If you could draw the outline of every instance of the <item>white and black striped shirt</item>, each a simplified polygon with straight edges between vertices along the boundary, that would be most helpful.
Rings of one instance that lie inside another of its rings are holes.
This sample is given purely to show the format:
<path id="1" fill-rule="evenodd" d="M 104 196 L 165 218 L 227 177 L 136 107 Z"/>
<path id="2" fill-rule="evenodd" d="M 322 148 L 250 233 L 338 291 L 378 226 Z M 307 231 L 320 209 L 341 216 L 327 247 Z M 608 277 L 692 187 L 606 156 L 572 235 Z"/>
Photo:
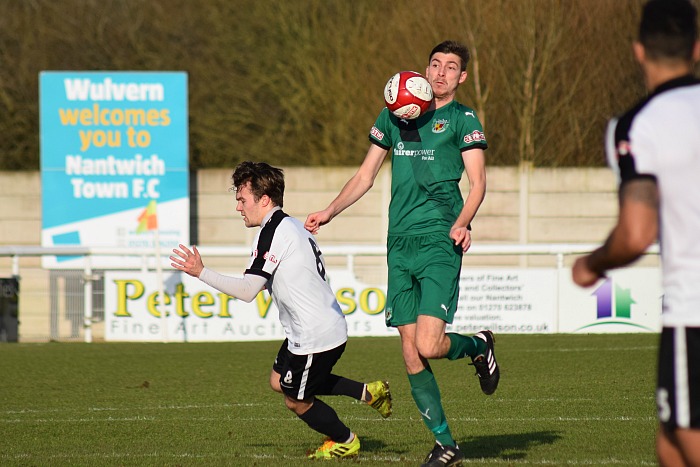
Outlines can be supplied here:
<path id="1" fill-rule="evenodd" d="M 641 177 L 650 177 L 656 180 L 660 196 L 660 241 L 662 261 L 664 300 L 662 320 L 664 326 L 700 326 L 700 81 L 692 76 L 686 76 L 663 83 L 648 97 L 618 119 L 612 121 L 609 127 L 607 145 L 608 157 L 614 169 L 618 169 L 621 183 Z"/>

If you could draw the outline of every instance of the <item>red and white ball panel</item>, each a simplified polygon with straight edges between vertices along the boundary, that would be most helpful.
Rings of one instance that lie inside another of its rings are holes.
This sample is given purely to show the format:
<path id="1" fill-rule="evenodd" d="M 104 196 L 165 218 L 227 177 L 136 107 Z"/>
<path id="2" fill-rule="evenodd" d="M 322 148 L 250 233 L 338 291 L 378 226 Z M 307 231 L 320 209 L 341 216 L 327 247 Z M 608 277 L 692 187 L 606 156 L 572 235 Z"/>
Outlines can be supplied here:
<path id="1" fill-rule="evenodd" d="M 392 76 L 385 85 L 384 92 L 385 103 L 388 109 L 396 116 L 403 119 L 414 119 L 427 112 L 430 107 L 433 97 L 432 89 L 429 83 L 421 74 L 411 71 L 401 71 Z"/>

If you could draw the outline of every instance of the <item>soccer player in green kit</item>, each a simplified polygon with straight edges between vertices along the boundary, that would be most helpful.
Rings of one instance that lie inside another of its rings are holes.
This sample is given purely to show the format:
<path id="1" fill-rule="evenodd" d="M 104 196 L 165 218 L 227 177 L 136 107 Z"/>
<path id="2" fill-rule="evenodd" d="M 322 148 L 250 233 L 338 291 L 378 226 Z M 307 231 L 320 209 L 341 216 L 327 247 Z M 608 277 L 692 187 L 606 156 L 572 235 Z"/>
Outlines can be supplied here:
<path id="1" fill-rule="evenodd" d="M 369 135 L 371 145 L 360 168 L 326 209 L 309 215 L 304 226 L 313 233 L 363 196 L 371 187 L 388 152 L 392 150 L 392 182 L 387 245 L 388 293 L 385 317 L 388 326 L 397 327 L 401 338 L 403 356 L 413 397 L 425 424 L 435 436 L 436 441 L 423 466 L 459 465 L 464 457 L 450 431 L 441 401 L 440 391 L 428 360 L 446 358 L 453 360 L 471 356 L 483 392 L 490 395 L 496 390 L 500 375 L 494 352 L 494 339 L 491 331 L 480 331 L 472 337 L 446 332 L 446 324 L 452 323 L 457 306 L 462 256 L 471 246 L 470 224 L 484 199 L 486 183 L 484 151 L 487 145 L 481 124 L 474 110 L 454 100 L 456 90 L 467 78 L 468 48 L 452 40 L 437 45 L 430 53 L 426 76 L 433 89 L 434 102 L 429 111 L 414 120 L 399 119 L 385 108 L 378 117 Z M 467 175 L 470 188 L 465 201 L 458 184 L 464 171 Z"/>

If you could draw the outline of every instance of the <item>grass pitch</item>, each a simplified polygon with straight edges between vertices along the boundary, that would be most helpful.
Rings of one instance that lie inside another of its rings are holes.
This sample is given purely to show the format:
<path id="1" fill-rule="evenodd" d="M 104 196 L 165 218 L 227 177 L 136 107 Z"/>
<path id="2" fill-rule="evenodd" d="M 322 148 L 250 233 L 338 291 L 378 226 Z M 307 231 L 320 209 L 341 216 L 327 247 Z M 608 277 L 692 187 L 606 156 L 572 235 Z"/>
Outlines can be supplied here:
<path id="1" fill-rule="evenodd" d="M 94 343 L 0 344 L 0 466 L 220 466 L 311 465 L 304 453 L 319 446 L 322 438 L 286 409 L 281 396 L 268 389 L 269 371 L 280 342 L 190 344 Z M 657 336 L 649 334 L 616 335 L 496 335 L 496 353 L 501 369 L 501 383 L 494 396 L 483 396 L 468 360 L 432 362 L 442 393 L 443 404 L 455 438 L 466 455 L 465 465 L 655 465 L 654 440 L 656 425 L 654 396 Z M 363 381 L 389 379 L 394 401 L 394 415 L 385 421 L 372 408 L 343 397 L 324 398 L 361 439 L 362 449 L 358 459 L 329 462 L 368 465 L 419 465 L 434 443 L 412 400 L 401 357 L 399 338 L 351 338 L 335 373 Z"/>

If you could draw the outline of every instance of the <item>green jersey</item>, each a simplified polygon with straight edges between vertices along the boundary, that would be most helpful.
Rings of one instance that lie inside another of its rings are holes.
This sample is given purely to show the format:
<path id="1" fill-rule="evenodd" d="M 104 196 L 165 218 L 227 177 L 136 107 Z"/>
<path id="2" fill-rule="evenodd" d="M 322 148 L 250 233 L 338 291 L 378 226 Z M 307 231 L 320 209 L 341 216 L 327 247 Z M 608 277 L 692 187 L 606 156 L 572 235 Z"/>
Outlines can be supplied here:
<path id="1" fill-rule="evenodd" d="M 369 137 L 371 142 L 385 149 L 392 149 L 392 180 L 388 235 L 416 235 L 447 230 L 451 228 L 463 207 L 464 201 L 458 184 L 465 169 L 461 152 L 477 148 L 486 149 L 487 145 L 482 126 L 474 110 L 457 102 L 453 101 L 439 109 L 427 113 L 414 120 L 399 119 L 384 107 L 371 130 Z"/>

